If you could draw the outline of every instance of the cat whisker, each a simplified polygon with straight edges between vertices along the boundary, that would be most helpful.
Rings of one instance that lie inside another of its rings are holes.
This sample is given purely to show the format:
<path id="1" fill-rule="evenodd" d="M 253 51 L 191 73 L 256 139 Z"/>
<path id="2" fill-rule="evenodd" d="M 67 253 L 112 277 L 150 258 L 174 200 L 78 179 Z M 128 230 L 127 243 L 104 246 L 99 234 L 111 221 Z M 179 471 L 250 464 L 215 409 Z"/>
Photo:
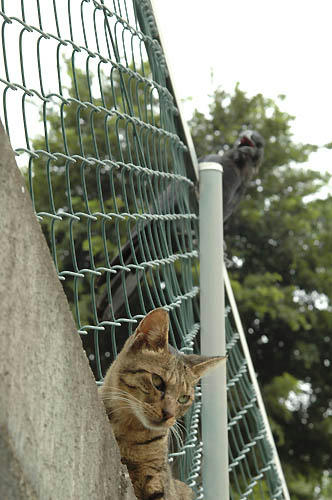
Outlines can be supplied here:
<path id="1" fill-rule="evenodd" d="M 131 409 L 130 405 L 118 408 L 113 409 L 113 408 L 108 409 L 107 412 L 108 415 L 113 415 L 115 413 L 123 410 L 123 408 L 126 408 Z"/>
<path id="2" fill-rule="evenodd" d="M 125 405 L 118 408 L 110 408 L 106 410 L 107 415 L 113 415 L 117 412 L 123 412 L 124 409 L 127 409 L 133 411 L 133 408 L 129 405 Z"/>
<path id="3" fill-rule="evenodd" d="M 176 422 L 173 427 L 170 428 L 170 436 L 175 439 L 176 446 L 175 447 L 174 444 L 173 438 L 171 441 L 173 446 L 174 446 L 174 450 L 178 449 L 179 451 L 183 446 L 183 440 L 180 431 Z"/>
<path id="4" fill-rule="evenodd" d="M 174 426 L 176 431 L 178 434 L 182 443 L 183 446 L 183 430 L 180 425 L 179 422 L 176 422 L 175 426 Z"/>
<path id="5" fill-rule="evenodd" d="M 104 396 L 104 394 L 117 395 L 115 394 L 122 395 L 123 395 L 136 401 L 139 403 L 143 403 L 140 400 L 133 395 L 126 391 L 125 391 L 112 386 L 108 388 L 108 390 L 103 392 L 102 399 L 106 399 Z"/>
<path id="6" fill-rule="evenodd" d="M 174 439 L 173 429 L 171 426 L 170 431 L 168 436 L 169 440 L 169 451 L 173 453 L 177 451 L 177 443 Z"/>
<path id="7" fill-rule="evenodd" d="M 128 401 L 129 399 L 136 402 L 140 404 L 142 404 L 142 402 L 141 401 L 131 394 L 125 391 L 115 389 L 113 390 L 108 392 L 108 393 L 110 396 L 111 397 L 107 397 L 107 393 L 106 391 L 106 396 L 105 398 L 105 393 L 103 393 L 102 398 L 104 400 L 110 399 L 114 399 L 114 397 L 122 397 L 127 399 Z"/>
<path id="8" fill-rule="evenodd" d="M 136 403 L 138 402 L 133 401 L 128 398 L 118 397 L 120 396 L 115 396 L 112 398 L 109 399 L 114 402 L 119 401 L 123 402 L 124 403 L 128 403 L 125 405 L 129 408 L 135 408 L 144 411 L 144 406 L 141 404 Z"/>
<path id="9" fill-rule="evenodd" d="M 104 402 L 109 401 L 114 402 L 118 401 L 122 403 L 120 408 L 115 409 L 111 409 L 111 412 L 117 410 L 121 410 L 125 408 L 130 409 L 130 410 L 140 414 L 146 415 L 146 408 L 144 407 L 144 403 L 140 401 L 136 398 L 131 398 L 129 393 L 124 393 L 124 396 L 121 392 L 120 394 L 112 393 L 112 396 L 104 398 L 103 397 Z"/>
<path id="10" fill-rule="evenodd" d="M 145 414 L 149 414 L 150 413 L 145 410 L 147 410 L 147 406 L 149 407 L 156 417 L 158 417 L 158 415 L 154 410 L 149 403 L 143 402 L 131 394 L 126 391 L 123 391 L 123 390 L 110 387 L 111 390 L 107 392 L 112 396 L 108 397 L 102 397 L 103 400 L 121 400 L 121 398 L 123 398 L 122 400 L 126 400 L 131 402 L 133 406 L 137 406 L 135 407 L 139 409 Z"/>
<path id="11" fill-rule="evenodd" d="M 187 434 L 187 429 L 183 423 L 179 421 L 176 422 L 177 427 L 181 429 L 181 431 L 185 434 Z"/>
<path id="12" fill-rule="evenodd" d="M 173 453 L 176 452 L 180 451 L 181 447 L 182 449 L 181 442 L 178 441 L 178 437 L 171 431 L 170 436 L 171 436 L 170 438 L 171 448 Z"/>

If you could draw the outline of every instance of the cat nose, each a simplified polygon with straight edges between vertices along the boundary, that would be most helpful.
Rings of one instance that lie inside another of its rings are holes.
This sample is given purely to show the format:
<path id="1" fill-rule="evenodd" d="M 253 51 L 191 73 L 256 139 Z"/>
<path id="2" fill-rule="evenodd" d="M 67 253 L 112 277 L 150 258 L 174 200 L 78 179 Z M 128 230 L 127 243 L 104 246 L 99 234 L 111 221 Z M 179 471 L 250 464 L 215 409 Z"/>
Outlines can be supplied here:
<path id="1" fill-rule="evenodd" d="M 169 411 L 166 409 L 162 409 L 162 412 L 163 420 L 165 420 L 165 421 L 175 416 L 174 415 L 174 414 Z"/>

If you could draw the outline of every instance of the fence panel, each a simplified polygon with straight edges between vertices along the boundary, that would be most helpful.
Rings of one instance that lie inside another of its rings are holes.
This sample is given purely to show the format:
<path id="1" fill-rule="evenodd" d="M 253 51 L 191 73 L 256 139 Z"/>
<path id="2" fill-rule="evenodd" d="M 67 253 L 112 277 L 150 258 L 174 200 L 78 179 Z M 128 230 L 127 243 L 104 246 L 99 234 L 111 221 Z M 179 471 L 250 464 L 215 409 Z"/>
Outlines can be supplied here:
<path id="1" fill-rule="evenodd" d="M 170 338 L 173 345 L 184 352 L 199 352 L 198 211 L 194 186 L 195 174 L 182 131 L 178 112 L 150 3 L 146 0 L 1 0 L 0 22 L 1 26 L 0 89 L 3 103 L 1 117 L 27 181 L 35 211 L 49 245 L 58 274 L 63 285 L 96 380 L 100 384 L 108 366 L 144 314 L 154 307 L 163 306 L 169 310 L 171 321 Z M 230 439 L 237 440 L 237 455 L 231 458 L 232 498 L 252 498 L 257 484 L 265 498 L 276 498 L 279 486 L 268 489 L 260 480 L 271 459 L 258 434 L 250 433 L 244 444 L 241 424 L 251 400 L 250 386 L 243 375 L 243 359 L 232 355 L 237 349 L 234 335 L 229 332 L 228 346 L 230 351 L 229 373 Z M 200 392 L 198 387 L 196 403 L 185 420 L 186 433 L 182 442 L 175 443 L 170 458 L 178 475 L 194 488 L 197 498 L 203 498 L 201 485 Z M 257 472 L 246 474 L 249 464 L 247 450 L 255 457 L 260 457 Z M 233 386 L 239 379 L 242 393 L 234 393 Z M 236 412 L 232 410 L 236 398 Z"/>
<path id="2" fill-rule="evenodd" d="M 41 2 L 16 2 L 1 0 L 2 53 L 1 92 L 3 99 L 3 118 L 6 129 L 28 183 L 35 210 L 49 244 L 58 274 L 61 279 L 97 381 L 101 382 L 106 369 L 144 314 L 154 307 L 163 306 L 169 310 L 171 319 L 170 339 L 183 353 L 197 350 L 196 336 L 199 330 L 197 259 L 197 205 L 185 164 L 186 147 L 178 135 L 175 123 L 178 113 L 173 97 L 166 87 L 167 70 L 160 46 L 152 37 L 154 33 L 153 17 L 147 2 L 119 1 L 114 2 L 45 0 Z M 188 432 L 183 443 L 175 444 L 170 459 L 176 462 L 178 473 L 194 487 L 201 446 L 197 438 L 200 403 L 198 399 L 186 421 Z"/>

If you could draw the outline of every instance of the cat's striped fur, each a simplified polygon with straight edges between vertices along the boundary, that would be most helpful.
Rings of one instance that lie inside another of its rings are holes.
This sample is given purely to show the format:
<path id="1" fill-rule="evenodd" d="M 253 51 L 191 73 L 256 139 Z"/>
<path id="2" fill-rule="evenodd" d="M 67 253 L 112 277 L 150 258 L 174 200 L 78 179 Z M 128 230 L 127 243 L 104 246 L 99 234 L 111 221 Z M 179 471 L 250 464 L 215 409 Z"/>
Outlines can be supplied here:
<path id="1" fill-rule="evenodd" d="M 193 492 L 186 484 L 172 478 L 168 462 L 168 438 L 170 429 L 192 404 L 194 399 L 194 386 L 205 372 L 226 358 L 218 356 L 214 357 L 181 354 L 168 346 L 168 332 L 169 322 L 168 313 L 161 307 L 150 312 L 141 322 L 132 336 L 128 338 L 123 348 L 107 373 L 100 393 L 118 443 L 123 463 L 127 466 L 133 485 L 136 497 L 140 500 L 192 500 Z"/>

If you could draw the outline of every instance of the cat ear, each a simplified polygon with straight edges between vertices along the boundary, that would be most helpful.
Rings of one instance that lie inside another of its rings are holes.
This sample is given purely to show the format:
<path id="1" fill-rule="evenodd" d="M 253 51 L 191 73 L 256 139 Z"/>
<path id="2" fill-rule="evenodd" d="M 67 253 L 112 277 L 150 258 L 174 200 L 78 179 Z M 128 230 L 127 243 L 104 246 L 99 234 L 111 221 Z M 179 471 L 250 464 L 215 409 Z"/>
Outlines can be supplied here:
<path id="1" fill-rule="evenodd" d="M 133 344 L 136 348 L 145 346 L 146 347 L 153 350 L 158 350 L 167 349 L 168 341 L 169 319 L 168 312 L 162 308 L 157 308 L 148 313 L 138 326 L 134 334 L 134 342 Z"/>
<path id="2" fill-rule="evenodd" d="M 208 371 L 214 368 L 220 364 L 226 362 L 227 356 L 206 356 L 196 355 L 185 355 L 185 363 L 189 366 L 191 370 L 198 379 L 205 375 Z"/>

